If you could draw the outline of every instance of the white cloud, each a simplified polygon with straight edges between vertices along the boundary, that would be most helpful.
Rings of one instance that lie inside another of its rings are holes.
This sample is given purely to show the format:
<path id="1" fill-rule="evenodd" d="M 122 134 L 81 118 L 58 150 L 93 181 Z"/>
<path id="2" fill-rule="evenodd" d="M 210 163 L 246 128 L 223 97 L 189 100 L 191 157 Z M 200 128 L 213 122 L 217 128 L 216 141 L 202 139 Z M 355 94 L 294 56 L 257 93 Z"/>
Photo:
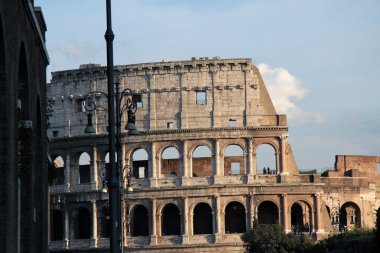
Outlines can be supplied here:
<path id="1" fill-rule="evenodd" d="M 308 112 L 301 109 L 293 100 L 302 100 L 308 94 L 308 90 L 302 87 L 301 83 L 292 75 L 286 69 L 282 68 L 270 68 L 267 64 L 264 63 L 257 65 L 264 80 L 269 93 L 276 109 L 277 113 L 282 114 L 287 114 L 289 119 L 293 124 L 314 123 L 321 123 L 325 122 L 326 118 L 321 112 Z"/>

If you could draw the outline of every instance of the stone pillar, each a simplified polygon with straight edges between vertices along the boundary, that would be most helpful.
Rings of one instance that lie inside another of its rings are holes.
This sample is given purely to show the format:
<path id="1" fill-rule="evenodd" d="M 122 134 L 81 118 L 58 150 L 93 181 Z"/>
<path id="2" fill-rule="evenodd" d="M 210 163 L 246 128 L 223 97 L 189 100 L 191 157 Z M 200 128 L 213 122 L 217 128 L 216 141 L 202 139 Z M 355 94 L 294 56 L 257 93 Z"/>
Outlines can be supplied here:
<path id="1" fill-rule="evenodd" d="M 181 129 L 186 128 L 188 128 L 188 118 L 187 103 L 189 91 L 186 90 L 186 86 L 185 81 L 186 77 L 186 73 L 182 72 L 179 72 L 180 88 L 180 125 Z"/>
<path id="2" fill-rule="evenodd" d="M 95 144 L 93 147 L 93 153 L 91 161 L 90 160 L 91 166 L 90 164 L 91 171 L 90 169 L 91 175 L 91 186 L 92 190 L 94 190 L 98 189 L 98 156 L 97 147 Z"/>
<path id="3" fill-rule="evenodd" d="M 184 197 L 182 200 L 183 202 L 182 217 L 181 221 L 182 225 L 182 243 L 184 244 L 188 244 L 189 242 L 189 227 L 188 210 L 188 197 Z"/>
<path id="4" fill-rule="evenodd" d="M 68 211 L 67 206 L 65 206 L 64 213 L 64 236 L 63 240 L 65 245 L 65 248 L 68 249 L 70 237 L 70 224 L 69 209 Z"/>
<path id="5" fill-rule="evenodd" d="M 324 233 L 324 229 L 322 227 L 321 215 L 320 211 L 321 207 L 320 202 L 320 194 L 314 194 L 314 203 L 315 221 L 314 230 L 318 239 L 318 234 Z"/>
<path id="6" fill-rule="evenodd" d="M 157 187 L 158 185 L 158 173 L 160 173 L 159 168 L 159 161 L 157 161 L 156 152 L 157 152 L 156 147 L 156 143 L 154 142 L 150 142 L 150 147 L 149 164 L 149 168 L 150 186 L 153 187 Z"/>
<path id="7" fill-rule="evenodd" d="M 255 175 L 256 175 L 256 154 L 254 150 L 254 140 L 253 138 L 249 138 L 248 140 L 247 138 L 248 148 L 248 160 L 247 171 L 248 169 L 247 178 L 247 183 L 253 183 Z"/>
<path id="8" fill-rule="evenodd" d="M 64 164 L 64 182 L 66 190 L 66 191 L 70 191 L 71 181 L 71 165 L 70 152 L 67 150 L 66 152 Z"/>
<path id="9" fill-rule="evenodd" d="M 222 175 L 222 171 L 220 157 L 220 140 L 218 139 L 214 139 L 214 166 L 215 164 L 214 171 L 214 184 L 216 184 L 220 183 Z"/>
<path id="10" fill-rule="evenodd" d="M 91 201 L 92 205 L 92 225 L 93 223 L 92 229 L 91 247 L 97 247 L 97 215 L 97 211 L 96 200 L 93 200 Z"/>
<path id="11" fill-rule="evenodd" d="M 155 130 L 156 128 L 156 105 L 155 107 L 156 101 L 156 93 L 154 92 L 149 92 L 148 95 L 148 101 L 149 107 L 148 105 L 149 117 L 149 130 Z M 148 88 L 149 90 L 153 90 L 155 87 L 155 78 L 154 74 L 150 74 L 149 76 L 148 74 Z"/>
<path id="12" fill-rule="evenodd" d="M 218 73 L 217 69 L 215 68 L 212 69 L 211 68 L 209 73 L 210 73 L 212 84 L 212 90 L 211 88 L 212 96 L 212 104 L 211 127 L 219 127 L 221 126 L 219 122 L 219 102 L 217 96 L 217 90 L 215 89 L 217 81 L 216 83 L 216 81 Z"/>
<path id="13" fill-rule="evenodd" d="M 287 139 L 288 137 L 287 135 L 284 135 L 280 136 L 280 159 L 279 157 L 280 163 L 280 167 L 278 172 L 276 173 L 280 173 L 283 175 L 287 175 L 290 173 L 287 171 L 286 164 L 286 155 L 285 151 L 287 143 Z"/>
<path id="14" fill-rule="evenodd" d="M 250 193 L 249 203 L 250 219 L 250 229 L 253 225 L 253 221 L 254 222 L 256 218 L 255 209 L 255 195 L 252 193 Z"/>
<path id="15" fill-rule="evenodd" d="M 281 205 L 282 212 L 282 226 L 283 226 L 286 233 L 292 232 L 291 231 L 291 230 L 289 222 L 289 218 L 290 216 L 288 210 L 287 194 L 283 194 L 281 195 L 282 199 L 282 207 Z"/>
<path id="16" fill-rule="evenodd" d="M 150 219 L 151 219 L 149 225 L 150 223 L 150 233 L 151 237 L 150 242 L 151 245 L 156 245 L 157 243 L 157 200 L 155 199 L 153 199 L 151 200 L 152 208 Z"/>
<path id="17" fill-rule="evenodd" d="M 182 140 L 182 173 L 181 171 L 182 179 L 182 185 L 189 185 L 189 180 L 191 173 L 192 167 L 191 169 L 188 163 L 189 159 L 188 154 L 188 141 L 186 140 Z"/>
<path id="18" fill-rule="evenodd" d="M 221 198 L 219 195 L 215 195 L 214 197 L 215 201 L 215 221 L 214 221 L 216 225 L 215 242 L 218 243 L 222 241 L 222 236 L 223 232 L 222 227 L 222 215 Z"/>

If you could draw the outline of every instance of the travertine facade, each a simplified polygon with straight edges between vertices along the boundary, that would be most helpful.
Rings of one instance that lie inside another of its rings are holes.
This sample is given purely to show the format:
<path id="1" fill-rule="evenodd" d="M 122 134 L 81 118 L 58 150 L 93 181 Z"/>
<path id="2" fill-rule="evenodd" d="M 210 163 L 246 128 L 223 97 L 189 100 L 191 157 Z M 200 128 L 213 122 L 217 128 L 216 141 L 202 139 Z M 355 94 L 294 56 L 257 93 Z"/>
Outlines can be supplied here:
<path id="1" fill-rule="evenodd" d="M 133 192 L 123 191 L 124 245 L 129 251 L 170 252 L 242 252 L 241 234 L 250 227 L 255 218 L 264 223 L 280 223 L 288 233 L 293 229 L 302 228 L 319 238 L 338 230 L 339 222 L 341 229 L 355 226 L 374 227 L 374 211 L 380 204 L 379 176 L 376 172 L 380 157 L 337 156 L 336 168 L 323 174 L 307 174 L 299 172 L 288 139 L 288 129 L 286 116 L 277 114 L 258 70 L 249 59 L 194 58 L 190 61 L 151 63 L 115 67 L 121 89 L 128 87 L 144 96 L 136 115 L 136 124 L 142 135 L 136 136 L 122 135 L 122 166 L 131 167 Z M 48 96 L 55 101 L 54 114 L 48 134 L 51 139 L 51 155 L 62 170 L 62 176 L 51 189 L 51 238 L 50 247 L 51 251 L 105 250 L 108 245 L 107 194 L 101 192 L 103 184 L 99 175 L 105 170 L 107 157 L 107 113 L 102 111 L 96 111 L 94 118 L 97 133 L 93 135 L 84 135 L 87 118 L 82 109 L 84 94 L 96 90 L 106 91 L 106 68 L 89 63 L 76 70 L 54 72 L 48 88 Z M 271 146 L 275 153 L 276 168 L 270 173 L 262 174 L 262 168 L 256 168 L 257 150 L 263 144 Z M 99 94 L 92 97 L 92 101 L 101 102 L 103 97 Z"/>

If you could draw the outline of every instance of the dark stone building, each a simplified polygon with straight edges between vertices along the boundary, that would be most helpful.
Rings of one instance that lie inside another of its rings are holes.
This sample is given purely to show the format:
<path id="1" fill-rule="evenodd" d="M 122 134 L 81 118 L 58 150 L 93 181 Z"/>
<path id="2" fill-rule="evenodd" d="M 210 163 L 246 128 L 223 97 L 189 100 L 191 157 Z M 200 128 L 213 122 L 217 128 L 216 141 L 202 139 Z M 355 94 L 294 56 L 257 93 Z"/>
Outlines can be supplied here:
<path id="1" fill-rule="evenodd" d="M 47 174 L 46 107 L 46 67 L 49 62 L 47 51 L 45 47 L 45 35 L 46 27 L 40 7 L 34 7 L 34 1 L 28 0 L 0 0 L 0 7 L 0 252 L 47 252 L 47 244 L 48 238 L 47 229 L 48 223 Z"/>

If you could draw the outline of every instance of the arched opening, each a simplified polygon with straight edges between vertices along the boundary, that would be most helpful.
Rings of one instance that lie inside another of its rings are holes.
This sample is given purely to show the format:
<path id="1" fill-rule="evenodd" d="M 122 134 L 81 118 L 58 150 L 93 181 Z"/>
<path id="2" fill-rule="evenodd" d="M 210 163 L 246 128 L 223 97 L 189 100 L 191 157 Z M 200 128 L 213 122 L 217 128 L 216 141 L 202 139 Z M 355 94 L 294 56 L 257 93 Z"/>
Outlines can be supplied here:
<path id="1" fill-rule="evenodd" d="M 109 208 L 108 206 L 104 206 L 102 209 L 101 214 L 101 237 L 104 238 L 109 238 L 110 236 L 111 229 L 110 214 Z"/>
<path id="2" fill-rule="evenodd" d="M 63 158 L 60 156 L 58 156 L 54 161 L 54 166 L 55 164 L 57 174 L 57 178 L 55 183 L 56 185 L 60 185 L 64 184 L 64 167 L 65 167 Z"/>
<path id="3" fill-rule="evenodd" d="M 162 152 L 161 167 L 161 174 L 167 176 L 180 176 L 180 163 L 179 154 L 178 150 L 174 147 L 168 147 Z"/>
<path id="4" fill-rule="evenodd" d="M 149 220 L 148 211 L 145 206 L 141 205 L 137 205 L 134 209 L 133 211 L 132 228 L 132 236 L 148 236 L 149 234 Z"/>
<path id="5" fill-rule="evenodd" d="M 231 202 L 226 206 L 225 213 L 225 232 L 228 233 L 244 233 L 246 230 L 246 217 L 245 208 L 241 203 L 237 202 Z"/>
<path id="6" fill-rule="evenodd" d="M 63 240 L 64 228 L 64 220 L 62 212 L 58 210 L 54 209 L 50 211 L 50 240 L 52 241 L 56 241 Z"/>
<path id="7" fill-rule="evenodd" d="M 194 234 L 211 234 L 213 233 L 212 228 L 213 223 L 212 210 L 210 206 L 206 203 L 200 203 L 195 206 L 193 216 L 193 224 Z"/>
<path id="8" fill-rule="evenodd" d="M 74 219 L 74 224 L 75 228 L 74 233 L 75 239 L 90 239 L 91 235 L 91 232 L 92 228 L 90 212 L 85 208 L 80 208 L 78 211 L 76 219 Z"/>
<path id="9" fill-rule="evenodd" d="M 258 207 L 258 220 L 259 224 L 279 224 L 279 214 L 277 205 L 271 201 L 263 201 Z"/>
<path id="10" fill-rule="evenodd" d="M 276 160 L 276 152 L 274 148 L 271 145 L 267 144 L 262 144 L 257 148 L 256 153 L 256 174 L 275 174 L 277 173 Z"/>
<path id="11" fill-rule="evenodd" d="M 361 213 L 360 209 L 355 203 L 351 202 L 346 202 L 341 206 L 340 211 L 339 220 L 340 225 L 340 229 L 345 231 L 348 230 L 354 229 L 356 227 L 361 228 Z"/>
<path id="12" fill-rule="evenodd" d="M 90 183 L 91 181 L 91 174 L 90 163 L 91 159 L 88 153 L 84 152 L 80 155 L 79 160 L 79 183 L 81 184 L 86 183 Z"/>
<path id="13" fill-rule="evenodd" d="M 212 176 L 212 153 L 209 147 L 207 146 L 199 146 L 194 149 L 192 159 L 192 167 L 193 177 L 201 177 Z"/>
<path id="14" fill-rule="evenodd" d="M 181 233 L 181 218 L 180 211 L 176 205 L 172 204 L 168 204 L 163 208 L 162 215 L 162 234 L 163 236 L 168 235 L 180 235 Z"/>
<path id="15" fill-rule="evenodd" d="M 225 176 L 238 175 L 245 174 L 244 152 L 245 151 L 238 145 L 230 145 L 225 148 L 224 155 L 224 174 Z"/>
<path id="16" fill-rule="evenodd" d="M 140 148 L 142 149 L 137 149 L 137 150 L 133 152 L 132 158 L 133 162 L 133 176 L 138 179 L 141 179 L 148 178 L 148 164 L 149 166 L 148 159 L 148 154 L 145 149 L 144 149 Z"/>

